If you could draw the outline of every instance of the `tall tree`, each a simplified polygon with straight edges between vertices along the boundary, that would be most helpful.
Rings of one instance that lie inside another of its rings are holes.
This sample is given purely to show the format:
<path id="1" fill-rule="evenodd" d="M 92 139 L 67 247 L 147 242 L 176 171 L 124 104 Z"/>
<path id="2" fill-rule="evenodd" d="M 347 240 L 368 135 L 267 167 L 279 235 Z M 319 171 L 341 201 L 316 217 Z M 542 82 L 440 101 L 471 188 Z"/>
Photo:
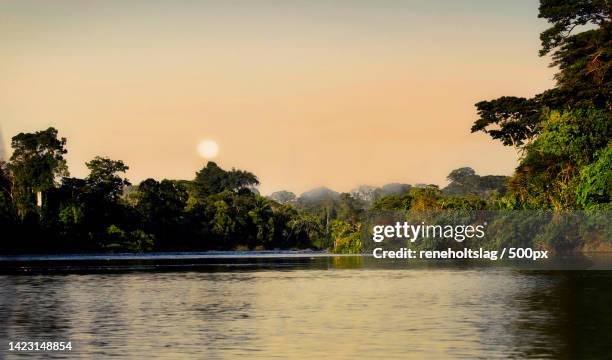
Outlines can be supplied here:
<path id="1" fill-rule="evenodd" d="M 512 146 L 521 151 L 536 138 L 542 129 L 541 123 L 545 120 L 547 109 L 574 109 L 579 108 L 612 109 L 612 27 L 611 22 L 612 6 L 609 0 L 541 0 L 538 16 L 547 20 L 552 26 L 540 34 L 542 45 L 540 56 L 551 55 L 552 59 L 551 66 L 559 69 L 555 77 L 557 83 L 555 87 L 529 99 L 520 97 L 506 96 L 493 100 L 477 102 L 476 106 L 479 117 L 471 128 L 472 132 L 482 131 L 506 145 Z"/>
<path id="2" fill-rule="evenodd" d="M 138 188 L 136 209 L 143 218 L 146 231 L 153 234 L 162 241 L 170 240 L 178 235 L 179 229 L 186 204 L 188 196 L 187 191 L 183 185 L 176 181 L 164 180 L 160 182 L 153 179 L 146 179 L 140 183 Z"/>
<path id="3" fill-rule="evenodd" d="M 196 177 L 194 181 L 194 188 L 198 197 L 205 197 L 211 195 L 220 193 L 224 191 L 228 191 L 237 192 L 243 189 L 260 184 L 257 178 L 254 174 L 247 171 L 233 169 L 229 171 L 225 171 L 214 162 L 208 162 L 206 166 L 196 173 Z"/>
<path id="4" fill-rule="evenodd" d="M 574 107 L 591 107 L 612 110 L 612 5 L 609 0 L 541 0 L 539 17 L 547 19 L 552 26 L 540 34 L 542 45 L 540 56 L 551 54 L 553 60 L 550 66 L 557 66 L 559 70 L 555 77 L 557 81 L 557 86 L 565 99 Z"/>
<path id="5" fill-rule="evenodd" d="M 12 200 L 11 179 L 7 167 L 6 163 L 0 160 L 0 224 L 4 224 L 5 227 L 9 221 L 13 219 L 14 209 Z"/>
<path id="6" fill-rule="evenodd" d="M 45 191 L 55 186 L 57 177 L 68 176 L 67 164 L 63 156 L 68 152 L 65 148 L 66 138 L 58 138 L 58 131 L 51 127 L 46 130 L 33 133 L 21 133 L 13 137 L 11 144 L 13 151 L 8 168 L 12 174 L 13 182 L 13 198 L 20 216 L 25 217 L 27 213 L 35 209 L 36 196 L 41 200 Z"/>
<path id="7" fill-rule="evenodd" d="M 108 158 L 96 156 L 92 161 L 85 163 L 90 172 L 86 180 L 89 191 L 105 201 L 113 203 L 117 201 L 122 194 L 125 186 L 129 186 L 130 182 L 126 179 L 118 175 L 118 173 L 124 173 L 130 168 L 120 160 L 113 160 Z"/>
<path id="8" fill-rule="evenodd" d="M 600 110 L 577 110 L 561 112 L 552 111 L 544 123 L 541 135 L 529 146 L 514 175 L 508 182 L 511 193 L 518 198 L 524 207 L 539 208 L 570 209 L 580 207 L 589 207 L 610 201 L 609 192 L 601 190 L 609 178 L 612 165 L 610 158 L 605 156 L 606 149 L 611 147 L 612 129 L 612 113 Z M 586 186 L 589 182 L 593 186 Z"/>
<path id="9" fill-rule="evenodd" d="M 492 195 L 496 196 L 505 192 L 505 183 L 508 179 L 507 177 L 494 175 L 480 176 L 470 167 L 463 167 L 451 171 L 447 177 L 450 183 L 443 190 L 444 194 L 457 196 L 476 195 L 486 199 Z"/>
<path id="10" fill-rule="evenodd" d="M 281 191 L 277 191 L 269 195 L 268 197 L 273 200 L 277 202 L 282 204 L 294 201 L 296 199 L 296 195 L 292 192 L 283 190 Z"/>

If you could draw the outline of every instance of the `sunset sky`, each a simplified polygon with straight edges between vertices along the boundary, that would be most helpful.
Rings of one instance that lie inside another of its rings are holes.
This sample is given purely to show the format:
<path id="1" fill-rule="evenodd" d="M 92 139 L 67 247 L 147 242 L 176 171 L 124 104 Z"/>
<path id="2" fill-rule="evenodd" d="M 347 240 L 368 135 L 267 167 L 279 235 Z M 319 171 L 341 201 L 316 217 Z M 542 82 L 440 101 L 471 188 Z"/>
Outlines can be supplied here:
<path id="1" fill-rule="evenodd" d="M 538 57 L 539 34 L 547 24 L 537 17 L 537 1 L 528 0 L 502 1 L 478 0 L 362 1 L 358 0 L 246 1 L 0 1 L 0 129 L 6 149 L 13 134 L 55 127 L 68 139 L 68 161 L 72 176 L 86 176 L 85 162 L 98 155 L 124 160 L 131 167 L 127 177 L 135 183 L 148 177 L 191 179 L 205 161 L 195 150 L 201 139 L 214 139 L 220 148 L 216 161 L 223 167 L 247 169 L 259 177 L 263 194 L 284 188 L 298 193 L 322 185 L 344 192 L 360 184 L 381 185 L 390 182 L 446 184 L 445 177 L 454 167 L 471 166 L 480 174 L 510 174 L 516 163 L 515 152 L 482 134 L 471 134 L 469 129 L 476 116 L 474 102 L 504 95 L 531 96 L 553 85 L 553 70 L 547 67 L 548 59 Z"/>

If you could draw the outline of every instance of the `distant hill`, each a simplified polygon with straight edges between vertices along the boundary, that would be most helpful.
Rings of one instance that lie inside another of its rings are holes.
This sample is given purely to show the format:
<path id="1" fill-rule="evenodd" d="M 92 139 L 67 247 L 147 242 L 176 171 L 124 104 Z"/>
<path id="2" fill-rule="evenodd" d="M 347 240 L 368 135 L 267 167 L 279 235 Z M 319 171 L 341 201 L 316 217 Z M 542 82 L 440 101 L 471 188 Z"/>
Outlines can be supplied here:
<path id="1" fill-rule="evenodd" d="M 335 199 L 339 198 L 339 193 L 330 189 L 326 187 L 319 187 L 306 192 L 302 193 L 298 199 L 298 201 L 306 202 L 310 202 L 319 201 L 325 199 Z"/>
<path id="2" fill-rule="evenodd" d="M 382 196 L 398 195 L 402 195 L 409 192 L 411 190 L 412 186 L 413 185 L 401 183 L 390 183 L 385 185 L 384 185 L 380 188 L 381 190 Z"/>

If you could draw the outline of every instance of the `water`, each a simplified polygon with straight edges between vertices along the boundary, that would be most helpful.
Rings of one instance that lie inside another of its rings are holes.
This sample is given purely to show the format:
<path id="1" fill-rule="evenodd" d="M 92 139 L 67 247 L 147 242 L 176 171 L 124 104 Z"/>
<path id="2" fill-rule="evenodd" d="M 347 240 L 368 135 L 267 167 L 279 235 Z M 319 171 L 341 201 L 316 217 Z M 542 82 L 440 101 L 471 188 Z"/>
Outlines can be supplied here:
<path id="1" fill-rule="evenodd" d="M 208 267 L 203 264 L 158 270 L 150 263 L 102 270 L 98 264 L 84 272 L 80 267 L 0 275 L 0 358 L 19 358 L 27 355 L 6 352 L 8 341 L 29 340 L 72 341 L 73 352 L 45 354 L 43 358 L 103 358 L 118 356 L 135 359 L 216 359 L 325 358 L 329 359 L 384 358 L 394 359 L 417 358 L 610 358 L 609 345 L 612 341 L 612 271 L 573 271 L 539 272 L 486 267 L 429 265 L 416 268 L 376 266 L 362 258 L 313 256 L 297 258 L 224 260 Z"/>

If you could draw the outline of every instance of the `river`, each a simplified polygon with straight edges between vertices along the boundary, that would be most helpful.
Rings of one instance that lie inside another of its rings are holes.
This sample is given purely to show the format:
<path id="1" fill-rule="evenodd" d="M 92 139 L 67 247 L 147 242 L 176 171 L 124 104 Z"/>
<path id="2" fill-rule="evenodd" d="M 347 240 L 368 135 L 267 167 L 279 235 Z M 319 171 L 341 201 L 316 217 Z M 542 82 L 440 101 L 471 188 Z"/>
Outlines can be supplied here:
<path id="1" fill-rule="evenodd" d="M 92 259 L 78 265 L 49 271 L 34 267 L 30 271 L 4 272 L 0 278 L 0 358 L 21 358 L 32 354 L 6 352 L 9 341 L 71 341 L 72 352 L 45 353 L 43 358 L 107 358 L 113 356 L 135 359 L 259 359 L 282 358 L 312 359 L 501 358 L 607 358 L 612 337 L 612 271 L 531 271 L 475 266 L 443 266 L 438 263 L 417 267 L 373 266 L 361 257 L 297 256 L 298 261 L 282 255 L 271 259 L 218 259 L 213 263 L 189 257 L 175 268 L 169 263 L 160 268 L 147 262 L 121 267 L 116 262 L 106 268 L 97 263 L 87 268 Z"/>

